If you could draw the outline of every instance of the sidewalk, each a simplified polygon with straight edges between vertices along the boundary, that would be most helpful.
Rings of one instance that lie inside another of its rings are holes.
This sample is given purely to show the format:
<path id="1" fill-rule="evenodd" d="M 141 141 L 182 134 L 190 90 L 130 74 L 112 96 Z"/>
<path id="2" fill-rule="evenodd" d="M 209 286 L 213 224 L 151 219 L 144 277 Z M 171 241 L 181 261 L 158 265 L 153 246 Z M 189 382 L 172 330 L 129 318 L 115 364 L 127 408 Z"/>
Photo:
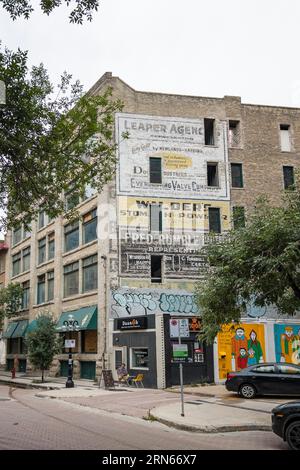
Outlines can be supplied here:
<path id="1" fill-rule="evenodd" d="M 38 376 L 27 376 L 21 373 L 16 373 L 16 378 L 14 379 L 11 378 L 11 373 L 1 371 L 0 380 L 0 384 L 3 384 L 22 388 L 26 388 L 48 390 L 57 390 L 66 389 L 65 385 L 67 378 L 63 377 L 56 378 L 52 377 L 46 377 L 44 383 L 40 382 L 41 378 Z M 98 387 L 98 384 L 91 380 L 79 379 L 81 380 L 74 380 L 75 387 L 88 387 L 92 388 Z"/>

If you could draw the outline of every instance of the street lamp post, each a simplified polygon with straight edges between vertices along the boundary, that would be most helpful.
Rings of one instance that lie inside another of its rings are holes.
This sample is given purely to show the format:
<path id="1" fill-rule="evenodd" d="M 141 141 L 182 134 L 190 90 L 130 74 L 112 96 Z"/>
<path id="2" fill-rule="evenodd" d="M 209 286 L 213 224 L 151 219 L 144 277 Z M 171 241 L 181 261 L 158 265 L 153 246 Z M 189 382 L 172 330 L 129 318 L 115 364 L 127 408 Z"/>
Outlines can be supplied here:
<path id="1" fill-rule="evenodd" d="M 63 321 L 63 328 L 62 326 L 63 331 L 68 332 L 78 331 L 79 327 L 78 322 L 77 320 L 74 320 L 74 316 L 71 314 L 68 315 L 68 320 Z M 73 376 L 73 363 L 72 352 L 69 350 L 72 348 L 69 348 L 68 365 L 68 377 L 66 383 L 66 388 L 72 388 L 74 387 Z"/>

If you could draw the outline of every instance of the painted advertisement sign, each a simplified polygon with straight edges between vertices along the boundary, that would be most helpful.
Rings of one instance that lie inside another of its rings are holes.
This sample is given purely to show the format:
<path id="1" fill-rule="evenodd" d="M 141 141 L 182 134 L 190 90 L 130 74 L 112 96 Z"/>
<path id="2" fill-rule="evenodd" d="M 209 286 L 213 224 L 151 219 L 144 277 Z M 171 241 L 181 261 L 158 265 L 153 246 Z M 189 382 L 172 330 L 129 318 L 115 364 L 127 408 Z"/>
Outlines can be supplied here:
<path id="1" fill-rule="evenodd" d="M 227 136 L 227 125 L 225 121 L 215 121 L 215 128 L 213 145 L 204 145 L 204 120 L 172 117 L 159 117 L 146 115 L 118 113 L 116 117 L 116 133 L 118 140 L 119 163 L 117 183 L 118 195 L 137 195 L 149 196 L 156 194 L 167 197 L 175 193 L 178 198 L 229 200 Z M 161 183 L 150 183 L 149 157 L 161 158 L 162 178 Z M 215 185 L 208 186 L 207 179 L 207 162 L 217 163 L 218 180 Z M 129 138 L 124 140 L 123 133 L 129 133 Z"/>
<path id="2" fill-rule="evenodd" d="M 111 318 L 118 318 L 127 317 L 130 315 L 135 316 L 159 313 L 165 313 L 185 315 L 198 315 L 199 311 L 195 301 L 194 295 L 183 290 L 139 289 L 132 289 L 120 288 L 112 293 L 111 302 Z"/>
<path id="3" fill-rule="evenodd" d="M 120 268 L 120 276 L 150 278 L 150 255 L 155 254 L 164 255 L 164 275 L 168 278 L 194 278 L 205 274 L 207 267 L 206 261 L 200 253 L 201 248 L 209 241 L 208 229 L 208 211 L 210 207 L 218 208 L 220 212 L 221 225 L 222 233 L 217 236 L 221 242 L 230 228 L 230 208 L 228 202 L 206 201 L 200 200 L 195 203 L 191 200 L 164 199 L 154 198 L 149 199 L 143 198 L 119 197 L 118 205 L 119 221 L 119 238 L 121 259 Z M 158 208 L 161 226 L 158 231 L 151 230 L 151 211 L 153 207 Z"/>
<path id="4" fill-rule="evenodd" d="M 219 375 L 219 379 L 225 379 L 228 372 L 240 370 L 252 365 L 265 361 L 265 350 L 264 325 L 252 324 L 243 323 L 243 324 L 236 325 L 232 324 L 223 326 L 221 331 L 218 335 L 218 353 Z"/>
<path id="5" fill-rule="evenodd" d="M 275 353 L 277 362 L 287 362 L 296 364 L 300 365 L 300 324 L 297 325 L 293 324 L 275 324 L 274 327 Z"/>

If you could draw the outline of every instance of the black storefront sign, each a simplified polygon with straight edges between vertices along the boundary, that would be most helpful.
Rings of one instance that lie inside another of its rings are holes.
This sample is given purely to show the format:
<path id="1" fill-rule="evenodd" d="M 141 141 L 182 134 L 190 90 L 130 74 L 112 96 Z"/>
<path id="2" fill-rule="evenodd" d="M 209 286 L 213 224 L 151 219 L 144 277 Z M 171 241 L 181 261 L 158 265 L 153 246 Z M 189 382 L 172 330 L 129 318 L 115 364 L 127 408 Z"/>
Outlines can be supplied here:
<path id="1" fill-rule="evenodd" d="M 132 330 L 147 329 L 147 317 L 140 316 L 142 317 L 136 317 L 128 319 L 129 318 L 123 319 L 118 319 L 117 322 L 117 328 L 120 330 Z"/>

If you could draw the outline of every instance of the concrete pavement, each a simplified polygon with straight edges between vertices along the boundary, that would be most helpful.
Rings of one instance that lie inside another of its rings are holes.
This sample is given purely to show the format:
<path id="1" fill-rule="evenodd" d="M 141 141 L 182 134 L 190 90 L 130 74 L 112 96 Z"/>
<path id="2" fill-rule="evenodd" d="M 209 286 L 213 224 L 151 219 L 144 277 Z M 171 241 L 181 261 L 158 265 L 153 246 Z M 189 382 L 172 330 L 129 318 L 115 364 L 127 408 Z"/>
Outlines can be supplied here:
<path id="1" fill-rule="evenodd" d="M 185 416 L 181 416 L 181 411 L 179 387 L 173 387 L 164 391 L 131 387 L 118 386 L 113 390 L 105 390 L 92 381 L 84 380 L 74 380 L 75 387 L 70 389 L 65 388 L 65 378 L 50 379 L 54 382 L 38 383 L 33 383 L 36 378 L 20 376 L 13 380 L 9 377 L 0 376 L 0 382 L 13 386 L 39 389 L 34 395 L 39 398 L 49 398 L 62 400 L 93 409 L 102 410 L 115 413 L 158 421 L 172 427 L 195 432 L 210 433 L 259 430 L 264 431 L 271 431 L 271 410 L 278 404 L 290 401 L 287 399 L 268 398 L 249 400 L 242 399 L 235 394 L 228 392 L 223 385 L 212 385 L 192 387 L 186 386 L 184 390 L 185 408 Z"/>
<path id="2" fill-rule="evenodd" d="M 92 409 L 103 410 L 116 413 L 159 421 L 163 424 L 188 431 L 207 433 L 260 430 L 261 431 L 271 431 L 271 416 L 270 412 L 277 404 L 285 402 L 289 399 L 266 398 L 262 399 L 246 400 L 226 391 L 223 385 L 192 388 L 194 393 L 192 395 L 189 388 L 185 394 L 185 417 L 181 416 L 180 396 L 177 390 L 169 391 L 118 387 L 114 390 L 106 390 L 95 387 L 77 387 L 73 389 L 47 390 L 37 392 L 36 396 L 40 398 L 53 398 L 62 400 Z"/>

